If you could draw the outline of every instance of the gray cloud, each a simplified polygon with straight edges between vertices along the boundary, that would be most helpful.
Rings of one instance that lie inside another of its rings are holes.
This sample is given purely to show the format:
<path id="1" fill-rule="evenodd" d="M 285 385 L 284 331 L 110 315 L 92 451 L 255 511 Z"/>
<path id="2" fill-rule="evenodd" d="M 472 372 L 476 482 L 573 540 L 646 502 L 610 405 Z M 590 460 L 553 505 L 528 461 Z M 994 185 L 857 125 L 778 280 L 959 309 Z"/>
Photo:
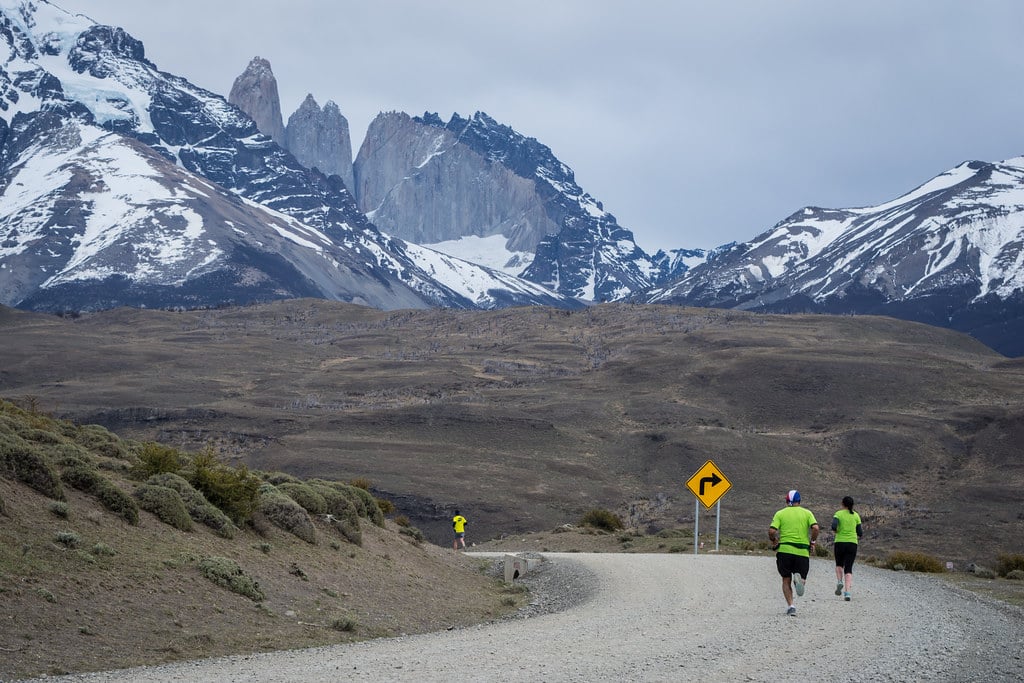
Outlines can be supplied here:
<path id="1" fill-rule="evenodd" d="M 377 111 L 468 113 L 480 110 L 545 144 L 576 173 L 578 182 L 632 231 L 643 248 L 711 246 L 750 238 L 805 205 L 840 207 L 869 205 L 892 199 L 966 159 L 995 161 L 1024 154 L 1024 53 L 1018 49 L 1024 5 L 1016 0 L 859 0 L 855 2 L 724 0 L 715 3 L 683 1 L 524 0 L 504 3 L 402 0 L 375 3 L 320 0 L 257 3 L 250 0 L 176 0 L 159 4 L 134 0 L 55 0 L 60 6 L 124 28 L 145 43 L 148 55 L 158 66 L 224 95 L 253 55 L 270 59 L 279 83 L 286 118 L 309 91 L 322 103 L 333 98 L 349 120 L 357 143 Z"/>

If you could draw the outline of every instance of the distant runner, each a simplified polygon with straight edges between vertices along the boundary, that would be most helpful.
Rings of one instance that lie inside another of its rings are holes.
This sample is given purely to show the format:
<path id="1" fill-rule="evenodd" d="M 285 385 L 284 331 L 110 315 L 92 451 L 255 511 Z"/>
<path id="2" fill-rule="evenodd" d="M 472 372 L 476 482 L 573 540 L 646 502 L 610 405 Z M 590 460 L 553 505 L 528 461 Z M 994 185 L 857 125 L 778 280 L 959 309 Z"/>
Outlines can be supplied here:
<path id="1" fill-rule="evenodd" d="M 453 542 L 453 548 L 457 550 L 461 546 L 465 550 L 465 527 L 467 523 L 466 518 L 462 516 L 459 510 L 456 510 L 452 521 L 455 538 Z"/>
<path id="2" fill-rule="evenodd" d="M 782 591 L 787 604 L 786 615 L 795 616 L 796 612 L 793 597 L 794 586 L 798 597 L 803 595 L 809 567 L 809 549 L 815 546 L 819 530 L 819 526 L 813 514 L 807 509 L 801 507 L 801 496 L 797 490 L 790 490 L 786 497 L 787 507 L 777 511 L 773 517 L 768 533 L 773 549 L 777 550 L 776 559 L 777 570 L 782 578 Z"/>
<path id="3" fill-rule="evenodd" d="M 846 601 L 850 601 L 853 577 L 852 570 L 857 553 L 859 540 L 863 535 L 861 519 L 860 514 L 854 511 L 854 499 L 850 496 L 845 496 L 842 500 L 843 508 L 835 513 L 832 521 L 831 528 L 835 533 L 834 547 L 836 583 L 835 596 L 842 595 Z"/>

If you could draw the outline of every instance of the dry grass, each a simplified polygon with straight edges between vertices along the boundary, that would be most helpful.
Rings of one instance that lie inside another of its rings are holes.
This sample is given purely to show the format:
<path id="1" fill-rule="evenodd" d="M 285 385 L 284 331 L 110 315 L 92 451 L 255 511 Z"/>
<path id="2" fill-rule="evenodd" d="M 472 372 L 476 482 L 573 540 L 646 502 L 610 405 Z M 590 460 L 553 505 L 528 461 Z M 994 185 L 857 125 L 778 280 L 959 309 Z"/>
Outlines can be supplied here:
<path id="1" fill-rule="evenodd" d="M 120 309 L 70 320 L 27 314 L 7 315 L 2 395 L 11 398 L 34 397 L 44 408 L 82 421 L 102 423 L 134 438 L 195 450 L 207 444 L 254 468 L 347 481 L 362 476 L 434 543 L 450 544 L 450 517 L 457 506 L 469 519 L 469 542 L 573 523 L 588 509 L 604 508 L 621 515 L 628 528 L 650 529 L 692 524 L 694 504 L 683 484 L 704 461 L 712 458 L 733 485 L 722 501 L 724 532 L 757 542 L 787 489 L 800 488 L 807 506 L 826 524 L 843 495 L 853 495 L 866 522 L 868 552 L 916 551 L 959 562 L 994 562 L 978 555 L 1024 549 L 1024 515 L 1018 507 L 1024 472 L 1017 444 L 1024 442 L 1024 362 L 1006 360 L 964 334 L 878 317 L 776 316 L 657 306 L 601 305 L 575 313 L 539 308 L 486 312 L 380 311 L 324 301 L 292 301 L 241 309 L 177 313 Z M 970 538 L 986 538 L 984 549 L 963 543 Z"/>
<path id="2" fill-rule="evenodd" d="M 515 610 L 498 580 L 483 573 L 480 564 L 465 556 L 408 538 L 391 522 L 372 523 L 368 510 L 361 520 L 361 545 L 351 544 L 343 531 L 321 516 L 310 517 L 314 543 L 272 525 L 243 525 L 228 538 L 206 525 L 170 524 L 144 509 L 129 521 L 120 509 L 103 504 L 108 494 L 92 485 L 62 489 L 59 502 L 15 478 L 8 451 L 0 454 L 0 609 L 0 680 L 96 670 L 228 654 L 302 647 L 433 630 L 492 619 Z M 0 434 L 13 444 L 32 438 L 41 461 L 58 470 L 69 465 L 56 459 L 73 435 L 91 446 L 77 453 L 70 465 L 81 469 L 86 462 L 105 464 L 103 481 L 132 500 L 129 491 L 158 489 L 130 477 L 133 445 L 96 427 L 84 431 L 34 412 L 24 413 L 0 402 Z M 112 444 L 128 461 L 103 461 Z M 104 440 L 84 439 L 105 434 Z"/>

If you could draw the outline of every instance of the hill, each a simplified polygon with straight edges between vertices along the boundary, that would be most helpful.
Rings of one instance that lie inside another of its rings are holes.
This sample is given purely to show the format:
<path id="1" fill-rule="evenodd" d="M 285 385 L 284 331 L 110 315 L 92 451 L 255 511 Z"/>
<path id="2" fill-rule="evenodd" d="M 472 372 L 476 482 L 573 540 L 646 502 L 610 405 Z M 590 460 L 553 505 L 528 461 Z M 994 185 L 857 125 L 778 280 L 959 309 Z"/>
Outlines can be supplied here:
<path id="1" fill-rule="evenodd" d="M 488 620 L 512 611 L 526 595 L 507 592 L 467 556 L 421 542 L 417 530 L 386 521 L 370 495 L 338 482 L 305 485 L 288 476 L 206 463 L 206 479 L 200 475 L 202 456 L 119 438 L 97 425 L 75 425 L 0 400 L 0 621 L 0 679 L 79 672 L 221 655 L 304 647 L 433 630 Z M 234 521 L 208 500 L 250 482 L 253 508 L 241 516 L 238 496 L 219 499 Z M 157 476 L 168 486 L 156 486 L 146 472 L 167 455 L 181 456 L 178 481 L 166 472 Z M 299 499 L 312 511 L 316 506 L 300 494 L 318 489 L 326 498 L 334 519 L 296 506 Z M 212 482 L 226 476 L 227 489 Z"/>
<path id="2" fill-rule="evenodd" d="M 590 508 L 608 508 L 644 531 L 693 525 L 694 500 L 683 484 L 709 458 L 733 484 L 722 502 L 722 533 L 758 541 L 788 488 L 800 488 L 808 507 L 826 520 L 844 495 L 853 495 L 867 524 L 869 551 L 882 556 L 895 549 L 928 551 L 950 561 L 990 563 L 999 552 L 1019 552 L 1024 543 L 1024 518 L 1018 508 L 1024 473 L 1018 447 L 1024 435 L 1024 366 L 957 332 L 881 317 L 787 316 L 651 305 L 606 304 L 574 312 L 535 307 L 488 311 L 382 311 L 334 302 L 299 300 L 243 308 L 185 312 L 121 309 L 66 319 L 36 314 L 7 314 L 3 328 L 6 361 L 0 373 L 0 393 L 10 398 L 29 397 L 63 417 L 105 426 L 133 439 L 160 441 L 190 451 L 211 445 L 228 459 L 262 470 L 346 481 L 363 476 L 433 541 L 446 545 L 454 507 L 468 516 L 470 542 L 575 522 Z"/>

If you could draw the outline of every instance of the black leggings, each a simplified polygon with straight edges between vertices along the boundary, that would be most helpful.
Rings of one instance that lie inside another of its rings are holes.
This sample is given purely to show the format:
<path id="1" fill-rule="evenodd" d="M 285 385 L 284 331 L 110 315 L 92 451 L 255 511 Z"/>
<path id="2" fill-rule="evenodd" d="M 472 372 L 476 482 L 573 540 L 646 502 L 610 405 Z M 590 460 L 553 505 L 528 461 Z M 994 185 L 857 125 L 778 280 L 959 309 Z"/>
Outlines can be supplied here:
<path id="1" fill-rule="evenodd" d="M 852 574 L 853 565 L 857 554 L 858 544 L 851 542 L 836 542 L 834 545 L 835 563 L 837 567 L 842 565 L 845 574 Z"/>

